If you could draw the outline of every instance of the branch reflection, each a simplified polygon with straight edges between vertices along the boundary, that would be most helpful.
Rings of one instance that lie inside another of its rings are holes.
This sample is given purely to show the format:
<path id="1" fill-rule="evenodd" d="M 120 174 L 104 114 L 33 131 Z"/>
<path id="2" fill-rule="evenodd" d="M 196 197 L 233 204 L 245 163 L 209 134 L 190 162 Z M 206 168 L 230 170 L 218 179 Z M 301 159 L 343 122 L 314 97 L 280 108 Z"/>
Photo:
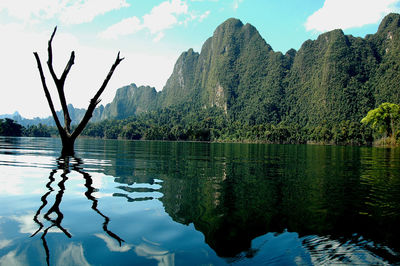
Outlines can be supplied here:
<path id="1" fill-rule="evenodd" d="M 86 196 L 88 200 L 92 201 L 93 203 L 91 207 L 94 211 L 104 218 L 103 229 L 108 235 L 118 241 L 119 245 L 121 246 L 124 241 L 123 239 L 122 239 L 118 236 L 108 229 L 108 224 L 110 220 L 109 217 L 105 216 L 102 212 L 98 210 L 97 205 L 98 207 L 98 201 L 92 194 L 92 193 L 99 191 L 92 186 L 93 182 L 93 181 L 91 177 L 88 173 L 84 172 L 81 166 L 83 163 L 82 159 L 74 157 L 76 158 L 74 159 L 78 162 L 72 166 L 73 170 L 83 175 L 83 177 L 85 180 L 85 186 L 87 189 L 86 193 L 85 191 L 85 196 Z"/>
<path id="2" fill-rule="evenodd" d="M 62 223 L 64 216 L 60 209 L 60 205 L 65 191 L 65 184 L 68 179 L 68 175 L 73 171 L 82 175 L 85 181 L 84 185 L 87 189 L 85 193 L 86 198 L 92 202 L 91 208 L 104 219 L 103 228 L 104 232 L 117 241 L 121 247 L 124 240 L 107 228 L 110 221 L 110 218 L 103 214 L 98 208 L 98 201 L 92 194 L 98 191 L 97 189 L 93 187 L 93 181 L 91 175 L 84 171 L 82 167 L 84 161 L 80 158 L 66 156 L 57 158 L 57 168 L 51 171 L 49 177 L 49 182 L 45 185 L 48 190 L 41 198 L 42 203 L 33 218 L 33 221 L 39 226 L 38 230 L 30 236 L 33 237 L 42 231 L 42 235 L 41 237 L 46 256 L 47 265 L 50 265 L 50 251 L 46 239 L 47 234 L 51 228 L 56 227 L 61 231 L 69 238 L 73 236 L 62 225 Z M 55 199 L 53 204 L 43 216 L 46 221 L 51 223 L 46 229 L 39 217 L 42 211 L 48 204 L 48 198 L 55 190 L 52 186 L 55 180 L 54 175 L 60 170 L 62 170 L 61 181 L 57 184 L 59 188 L 58 192 L 55 196 Z"/>

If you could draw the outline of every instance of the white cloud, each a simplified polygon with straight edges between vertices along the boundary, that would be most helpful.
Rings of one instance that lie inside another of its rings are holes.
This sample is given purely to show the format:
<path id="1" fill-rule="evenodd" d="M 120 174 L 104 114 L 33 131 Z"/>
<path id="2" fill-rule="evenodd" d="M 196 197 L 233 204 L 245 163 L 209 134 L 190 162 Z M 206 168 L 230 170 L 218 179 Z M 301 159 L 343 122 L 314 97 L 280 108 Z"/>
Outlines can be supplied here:
<path id="1" fill-rule="evenodd" d="M 135 17 L 131 17 L 123 20 L 109 27 L 104 31 L 99 34 L 100 37 L 104 39 L 115 39 L 119 36 L 131 35 L 143 29 L 143 26 L 140 21 L 139 18 Z"/>
<path id="2" fill-rule="evenodd" d="M 239 8 L 239 4 L 243 2 L 245 0 L 234 0 L 233 3 L 233 9 L 235 10 Z"/>
<path id="3" fill-rule="evenodd" d="M 201 22 L 210 15 L 210 11 L 206 11 L 206 12 L 199 16 L 198 18 L 200 22 Z"/>
<path id="4" fill-rule="evenodd" d="M 185 21 L 181 22 L 181 24 L 184 24 L 186 26 L 189 22 L 197 20 L 197 21 L 201 22 L 205 19 L 210 15 L 211 11 L 208 10 L 203 13 L 199 15 L 194 12 L 192 12 L 189 14 L 191 15 L 187 17 Z"/>
<path id="5" fill-rule="evenodd" d="M 181 14 L 187 14 L 188 10 L 187 3 L 180 0 L 173 0 L 170 2 L 166 1 L 157 6 L 152 9 L 150 13 L 143 16 L 143 23 L 144 27 L 148 28 L 152 34 L 155 34 L 172 27 L 173 25 L 178 24 L 178 20 L 177 16 Z"/>
<path id="6" fill-rule="evenodd" d="M 47 19 L 52 18 L 55 14 L 59 12 L 60 6 L 58 1 L 46 0 L 31 1 L 27 0 L 23 1 L 7 0 L 2 0 L 0 3 L 0 10 L 7 10 L 9 16 L 19 19 L 24 20 L 28 20 L 33 17 Z"/>
<path id="7" fill-rule="evenodd" d="M 170 1 L 165 1 L 158 5 L 152 8 L 151 12 L 143 16 L 141 20 L 136 17 L 137 16 L 125 19 L 109 27 L 104 31 L 99 34 L 100 37 L 106 39 L 115 39 L 121 36 L 129 35 L 145 29 L 149 30 L 151 34 L 156 36 L 153 39 L 154 43 L 160 41 L 165 35 L 164 31 L 178 25 L 186 24 L 189 21 L 197 20 L 202 21 L 210 14 L 210 10 L 200 15 L 196 15 L 190 11 L 186 1 L 180 0 L 172 0 Z"/>
<path id="8" fill-rule="evenodd" d="M 12 0 L 2 0 L 0 3 L 0 11 L 6 10 L 9 16 L 22 20 L 26 23 L 30 23 L 40 21 L 40 20 L 57 19 L 64 24 L 78 24 L 92 21 L 97 16 L 102 15 L 110 11 L 130 6 L 125 0 L 34 0 L 36 1 L 28 0 L 22 0 L 18 1 Z"/>
<path id="9" fill-rule="evenodd" d="M 124 7 L 128 7 L 130 5 L 124 0 L 87 0 L 83 2 L 80 1 L 76 2 L 69 6 L 66 6 L 60 15 L 60 21 L 66 24 L 78 24 L 92 21 L 96 16 L 105 14 L 110 11 L 119 9 Z"/>
<path id="10" fill-rule="evenodd" d="M 153 40 L 155 42 L 159 42 L 165 35 L 163 32 L 159 32 Z"/>
<path id="11" fill-rule="evenodd" d="M 400 1 L 398 0 L 325 0 L 323 7 L 310 16 L 305 23 L 305 27 L 308 32 L 314 30 L 319 32 L 323 32 L 339 28 L 343 29 L 356 28 L 361 27 L 365 25 L 377 23 L 387 14 L 391 12 L 395 12 L 399 10 L 396 6 Z"/>

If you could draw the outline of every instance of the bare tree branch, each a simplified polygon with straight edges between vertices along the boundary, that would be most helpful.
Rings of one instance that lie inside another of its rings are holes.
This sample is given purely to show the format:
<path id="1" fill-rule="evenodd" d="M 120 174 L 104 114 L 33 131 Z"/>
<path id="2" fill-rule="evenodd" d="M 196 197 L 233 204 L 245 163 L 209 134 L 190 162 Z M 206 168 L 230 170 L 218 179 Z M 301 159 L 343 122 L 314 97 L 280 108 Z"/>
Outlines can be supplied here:
<path id="1" fill-rule="evenodd" d="M 57 28 L 57 25 L 54 29 L 50 39 L 49 38 L 48 45 L 48 59 L 47 64 L 49 68 L 50 72 L 52 76 L 54 81 L 58 80 L 58 79 L 54 71 L 52 64 L 52 41 L 56 32 Z"/>
<path id="2" fill-rule="evenodd" d="M 69 60 L 61 77 L 61 79 L 58 78 L 54 70 L 53 63 L 52 42 L 56 32 L 57 28 L 56 26 L 48 43 L 48 59 L 47 63 L 48 67 L 58 91 L 60 101 L 64 115 L 64 122 L 65 128 L 67 131 L 67 133 L 70 133 L 70 128 L 71 120 L 67 106 L 64 90 L 64 86 L 65 80 L 71 68 L 74 63 L 74 59 L 75 57 L 74 52 L 72 52 Z"/>
<path id="3" fill-rule="evenodd" d="M 119 51 L 117 57 L 108 74 L 102 85 L 99 89 L 95 95 L 90 101 L 90 103 L 86 112 L 83 118 L 77 127 L 74 131 L 71 136 L 72 138 L 76 138 L 83 130 L 86 126 L 92 116 L 93 112 L 98 104 L 101 100 L 99 98 L 106 87 L 113 74 L 114 71 L 119 64 L 124 58 L 120 58 L 120 53 Z"/>
<path id="4" fill-rule="evenodd" d="M 36 59 L 40 75 L 44 91 L 52 114 L 60 135 L 65 135 L 65 132 L 60 123 L 58 118 L 52 101 L 51 96 L 47 87 L 41 63 L 39 56 L 37 52 L 34 52 L 34 55 Z"/>
<path id="5" fill-rule="evenodd" d="M 61 137 L 63 147 L 62 152 L 63 157 L 64 156 L 74 155 L 74 144 L 75 140 L 80 134 L 86 126 L 92 116 L 93 112 L 98 104 L 101 100 L 99 98 L 105 89 L 112 76 L 115 69 L 124 58 L 120 58 L 120 53 L 119 51 L 116 59 L 103 83 L 95 95 L 91 100 L 87 110 L 82 120 L 72 134 L 70 127 L 71 122 L 64 91 L 65 81 L 74 63 L 75 57 L 74 51 L 71 52 L 70 58 L 60 78 L 58 78 L 54 70 L 53 61 L 52 42 L 56 32 L 57 28 L 56 26 L 48 42 L 48 59 L 47 64 L 52 77 L 56 86 L 64 115 L 64 120 L 65 128 L 62 127 L 58 118 L 49 92 L 45 80 L 45 78 L 38 53 L 34 52 L 35 57 L 37 62 L 44 91 L 55 122 Z"/>
<path id="6" fill-rule="evenodd" d="M 71 54 L 69 61 L 66 66 L 61 77 L 59 81 L 62 86 L 63 87 L 67 76 L 71 68 L 74 63 L 75 55 L 74 51 L 72 51 Z"/>

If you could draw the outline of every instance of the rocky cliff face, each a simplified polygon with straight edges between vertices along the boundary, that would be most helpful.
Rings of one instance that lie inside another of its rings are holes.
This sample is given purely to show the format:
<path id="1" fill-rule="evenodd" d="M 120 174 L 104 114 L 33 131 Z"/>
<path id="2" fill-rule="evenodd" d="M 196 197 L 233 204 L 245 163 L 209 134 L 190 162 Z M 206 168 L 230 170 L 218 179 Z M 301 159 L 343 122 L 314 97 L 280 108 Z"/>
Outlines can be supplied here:
<path id="1" fill-rule="evenodd" d="M 106 105 L 102 114 L 101 119 L 122 119 L 142 112 L 146 112 L 155 109 L 157 105 L 157 94 L 156 89 L 148 86 L 144 86 L 138 87 L 133 83 L 129 85 L 121 88 L 117 90 L 116 95 L 111 103 Z"/>
<path id="2" fill-rule="evenodd" d="M 196 93 L 196 87 L 194 84 L 197 62 L 198 63 L 199 54 L 193 51 L 193 49 L 190 49 L 186 52 L 182 53 L 175 64 L 173 72 L 167 82 L 162 91 L 161 98 L 159 106 L 168 107 L 168 106 L 177 105 L 190 102 Z"/>

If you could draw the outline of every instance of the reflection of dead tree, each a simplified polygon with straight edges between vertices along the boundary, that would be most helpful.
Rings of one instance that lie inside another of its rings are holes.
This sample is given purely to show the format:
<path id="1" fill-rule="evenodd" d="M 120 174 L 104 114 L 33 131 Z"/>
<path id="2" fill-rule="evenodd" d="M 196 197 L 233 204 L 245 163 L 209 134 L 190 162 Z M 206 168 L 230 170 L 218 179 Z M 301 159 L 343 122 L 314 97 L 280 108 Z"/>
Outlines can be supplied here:
<path id="1" fill-rule="evenodd" d="M 44 208 L 47 206 L 48 202 L 47 198 L 54 190 L 51 186 L 55 180 L 54 176 L 58 170 L 62 170 L 64 172 L 60 175 L 63 179 L 57 184 L 60 189 L 55 197 L 54 203 L 43 216 L 45 220 L 46 220 L 52 224 L 44 229 L 41 237 L 45 251 L 47 265 L 49 265 L 50 252 L 45 237 L 51 228 L 56 227 L 62 231 L 69 239 L 73 236 L 61 225 L 64 216 L 60 209 L 60 206 L 65 189 L 65 183 L 68 179 L 68 175 L 70 172 L 70 156 L 57 158 L 58 168 L 52 170 L 49 176 L 49 181 L 46 185 L 49 191 L 41 197 L 42 204 L 37 211 L 33 219 L 40 228 L 30 236 L 33 237 L 43 229 L 44 225 L 39 219 L 39 216 Z M 108 229 L 109 218 L 97 209 L 98 200 L 91 194 L 97 190 L 92 186 L 93 182 L 91 177 L 88 173 L 84 172 L 80 166 L 82 163 L 81 159 L 73 157 L 74 161 L 71 166 L 72 170 L 82 174 L 85 180 L 85 186 L 87 190 L 84 195 L 93 202 L 92 208 L 97 213 L 104 218 L 103 229 L 106 233 L 117 241 L 120 245 L 125 241 Z M 50 218 L 53 213 L 55 214 L 56 218 Z"/>
<path id="2" fill-rule="evenodd" d="M 93 203 L 91 208 L 97 213 L 104 218 L 103 229 L 109 236 L 117 240 L 118 241 L 120 246 L 124 240 L 119 237 L 108 229 L 108 224 L 110 220 L 110 219 L 97 209 L 98 201 L 91 193 L 96 192 L 96 189 L 92 186 L 93 182 L 92 178 L 89 174 L 85 172 L 79 167 L 82 163 L 81 159 L 77 158 L 74 159 L 76 159 L 78 163 L 73 165 L 73 170 L 77 171 L 78 173 L 82 174 L 86 182 L 85 183 L 85 188 L 86 186 L 87 190 L 85 193 L 85 195 L 88 199 L 92 201 Z"/>
<path id="3" fill-rule="evenodd" d="M 46 186 L 49 190 L 48 192 L 44 194 L 41 198 L 42 204 L 37 211 L 33 219 L 39 226 L 38 230 L 30 237 L 32 237 L 38 233 L 43 227 L 44 225 L 38 219 L 39 214 L 40 214 L 42 209 L 47 205 L 47 198 L 52 191 L 54 191 L 54 190 L 51 186 L 52 182 L 54 182 L 54 175 L 57 171 L 55 168 L 50 174 L 49 178 L 50 180 L 46 185 Z"/>
<path id="4" fill-rule="evenodd" d="M 42 222 L 40 222 L 38 218 L 43 208 L 48 204 L 47 197 L 55 190 L 50 186 L 55 181 L 54 176 L 58 169 L 60 169 L 64 169 L 63 174 L 61 174 L 62 180 L 58 184 L 60 189 L 56 196 L 55 202 L 50 208 L 43 217 L 48 221 L 53 224 L 44 230 L 41 238 L 42 240 L 46 255 L 46 261 L 49 266 L 49 257 L 50 259 L 49 249 L 45 238 L 49 230 L 55 226 L 59 228 L 68 238 L 71 238 L 71 235 L 61 224 L 64 216 L 60 210 L 59 206 L 60 206 L 65 189 L 65 183 L 68 179 L 67 174 L 70 172 L 66 166 L 70 162 L 62 160 L 60 157 L 58 160 L 58 168 L 51 171 L 49 178 L 50 181 L 45 185 L 50 190 L 41 197 L 42 205 L 40 206 L 33 219 L 39 226 L 39 229 L 33 234 L 30 236 L 32 237 L 42 230 L 44 226 Z M 53 213 L 57 214 L 56 215 L 56 219 L 53 219 L 49 216 Z"/>
<path id="5" fill-rule="evenodd" d="M 99 99 L 106 87 L 115 69 L 124 58 L 120 58 L 120 53 L 118 53 L 117 57 L 101 87 L 99 89 L 95 95 L 91 100 L 87 110 L 83 118 L 75 130 L 71 134 L 71 120 L 67 106 L 64 90 L 65 80 L 71 68 L 74 63 L 75 55 L 74 51 L 72 51 L 70 58 L 60 78 L 58 78 L 53 68 L 52 41 L 57 28 L 56 26 L 48 43 L 48 59 L 47 64 L 52 77 L 55 83 L 64 115 L 64 127 L 62 127 L 57 115 L 48 89 L 46 83 L 40 59 L 38 53 L 34 51 L 34 55 L 36 59 L 43 87 L 52 115 L 58 129 L 63 146 L 62 153 L 64 155 L 74 155 L 74 143 L 76 139 L 81 133 L 86 126 L 92 116 L 93 112 L 98 104 L 101 100 Z"/>

